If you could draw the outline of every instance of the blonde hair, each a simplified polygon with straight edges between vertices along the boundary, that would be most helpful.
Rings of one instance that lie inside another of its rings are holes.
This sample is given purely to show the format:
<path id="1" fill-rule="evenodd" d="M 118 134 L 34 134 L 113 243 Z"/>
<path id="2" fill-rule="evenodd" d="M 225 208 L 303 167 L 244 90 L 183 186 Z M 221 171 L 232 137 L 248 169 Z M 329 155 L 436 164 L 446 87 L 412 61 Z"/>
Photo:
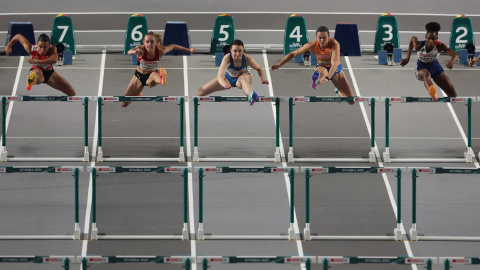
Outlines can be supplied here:
<path id="1" fill-rule="evenodd" d="M 162 34 L 158 33 L 153 33 L 155 32 L 151 31 L 146 34 L 145 35 L 144 40 L 146 36 L 151 36 L 155 38 L 155 40 L 158 45 L 158 46 L 162 46 L 163 42 L 162 39 Z"/>

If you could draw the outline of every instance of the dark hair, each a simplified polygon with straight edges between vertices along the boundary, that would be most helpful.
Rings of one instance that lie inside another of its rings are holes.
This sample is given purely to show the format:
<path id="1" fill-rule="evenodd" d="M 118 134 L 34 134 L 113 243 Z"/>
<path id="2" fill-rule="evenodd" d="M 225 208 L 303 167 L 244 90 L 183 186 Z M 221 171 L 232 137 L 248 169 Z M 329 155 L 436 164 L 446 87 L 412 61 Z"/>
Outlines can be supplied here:
<path id="1" fill-rule="evenodd" d="M 328 34 L 329 35 L 330 35 L 329 30 L 326 26 L 321 26 L 317 29 L 316 33 L 321 32 L 327 32 Z"/>
<path id="2" fill-rule="evenodd" d="M 38 41 L 36 42 L 46 42 L 51 43 L 50 39 L 46 34 L 42 34 L 38 37 Z"/>
<path id="3" fill-rule="evenodd" d="M 229 54 L 231 51 L 231 46 L 227 44 L 227 46 L 226 44 L 223 48 L 223 51 L 224 55 Z"/>
<path id="4" fill-rule="evenodd" d="M 238 45 L 244 47 L 244 45 L 242 41 L 237 39 L 235 40 L 233 40 L 231 44 L 231 46 L 236 45 Z"/>
<path id="5" fill-rule="evenodd" d="M 436 33 L 438 36 L 438 32 L 439 32 L 441 28 L 439 23 L 435 22 L 430 22 L 426 24 L 425 27 L 427 31 L 427 33 L 432 32 Z"/>

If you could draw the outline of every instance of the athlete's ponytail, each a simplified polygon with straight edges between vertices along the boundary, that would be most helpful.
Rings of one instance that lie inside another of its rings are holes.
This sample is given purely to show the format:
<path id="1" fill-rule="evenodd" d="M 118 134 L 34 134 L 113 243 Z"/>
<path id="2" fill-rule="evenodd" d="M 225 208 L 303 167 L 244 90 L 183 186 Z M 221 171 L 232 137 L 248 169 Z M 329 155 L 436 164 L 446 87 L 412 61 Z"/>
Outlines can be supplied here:
<path id="1" fill-rule="evenodd" d="M 439 23 L 435 22 L 430 22 L 426 24 L 425 27 L 427 31 L 427 33 L 432 32 L 436 33 L 438 36 L 438 32 L 439 32 L 441 28 Z"/>

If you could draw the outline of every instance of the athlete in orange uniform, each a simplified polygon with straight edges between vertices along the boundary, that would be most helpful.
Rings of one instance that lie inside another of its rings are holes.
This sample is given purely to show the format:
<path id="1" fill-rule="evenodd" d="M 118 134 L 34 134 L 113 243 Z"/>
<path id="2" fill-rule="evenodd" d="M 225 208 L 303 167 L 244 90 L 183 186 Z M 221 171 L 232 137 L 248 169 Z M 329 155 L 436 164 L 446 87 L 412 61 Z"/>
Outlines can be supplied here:
<path id="1" fill-rule="evenodd" d="M 64 93 L 69 96 L 75 96 L 76 94 L 72 86 L 52 68 L 52 64 L 57 62 L 58 55 L 56 47 L 51 45 L 49 36 L 41 34 L 38 39 L 37 44 L 32 45 L 23 35 L 17 33 L 11 40 L 5 48 L 6 54 L 11 54 L 12 50 L 11 48 L 16 42 L 20 42 L 31 58 L 26 60 L 32 65 L 27 81 L 27 90 L 31 90 L 33 85 L 44 83 Z"/>
<path id="2" fill-rule="evenodd" d="M 320 26 L 317 30 L 316 35 L 317 38 L 294 51 L 289 53 L 281 60 L 279 64 L 271 66 L 271 70 L 278 69 L 293 58 L 306 52 L 312 52 L 317 58 L 318 63 L 312 76 L 312 88 L 315 89 L 317 84 L 322 84 L 330 80 L 338 90 L 338 95 L 341 96 L 350 97 L 354 96 L 353 92 L 345 75 L 342 70 L 342 66 L 340 62 L 340 45 L 336 40 L 330 37 L 328 28 L 324 26 Z"/>
<path id="3" fill-rule="evenodd" d="M 166 85 L 167 79 L 167 71 L 163 68 L 158 68 L 158 64 L 161 57 L 162 57 L 167 53 L 173 50 L 180 50 L 192 53 L 196 52 L 195 48 L 190 49 L 179 45 L 173 44 L 162 46 L 161 34 L 157 34 L 153 32 L 148 32 L 144 38 L 144 45 L 139 46 L 128 51 L 129 56 L 136 54 L 138 63 L 133 77 L 128 85 L 124 95 L 127 96 L 140 96 L 144 86 L 154 87 L 158 84 Z M 132 102 L 122 102 L 122 107 L 126 107 Z"/>

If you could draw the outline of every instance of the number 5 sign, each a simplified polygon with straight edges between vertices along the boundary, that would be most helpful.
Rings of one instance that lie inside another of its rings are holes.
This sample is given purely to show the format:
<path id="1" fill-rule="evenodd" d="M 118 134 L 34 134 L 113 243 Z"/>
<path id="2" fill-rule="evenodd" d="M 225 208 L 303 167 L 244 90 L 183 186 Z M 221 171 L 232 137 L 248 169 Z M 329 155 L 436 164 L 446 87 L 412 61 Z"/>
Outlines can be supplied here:
<path id="1" fill-rule="evenodd" d="M 51 45 L 55 45 L 58 43 L 63 43 L 66 51 L 71 51 L 75 56 L 76 52 L 76 45 L 73 24 L 71 17 L 65 14 L 59 14 L 54 18 L 52 27 L 51 36 Z"/>
<path id="2" fill-rule="evenodd" d="M 466 49 L 466 44 L 474 44 L 474 34 L 471 19 L 464 15 L 459 15 L 453 19 L 451 30 L 449 47 L 453 50 L 458 53 L 458 49 Z"/>
<path id="3" fill-rule="evenodd" d="M 236 39 L 235 31 L 235 27 L 233 17 L 229 14 L 222 14 L 216 17 L 212 34 L 211 45 L 210 50 L 210 54 L 221 53 L 223 52 L 223 47 L 226 45 L 231 45 L 232 41 Z"/>
<path id="4" fill-rule="evenodd" d="M 134 48 L 143 44 L 143 39 L 145 34 L 148 33 L 148 26 L 147 21 L 145 16 L 141 14 L 135 14 L 130 16 L 128 21 L 125 38 L 124 47 L 124 54 L 126 54 L 130 49 Z"/>

